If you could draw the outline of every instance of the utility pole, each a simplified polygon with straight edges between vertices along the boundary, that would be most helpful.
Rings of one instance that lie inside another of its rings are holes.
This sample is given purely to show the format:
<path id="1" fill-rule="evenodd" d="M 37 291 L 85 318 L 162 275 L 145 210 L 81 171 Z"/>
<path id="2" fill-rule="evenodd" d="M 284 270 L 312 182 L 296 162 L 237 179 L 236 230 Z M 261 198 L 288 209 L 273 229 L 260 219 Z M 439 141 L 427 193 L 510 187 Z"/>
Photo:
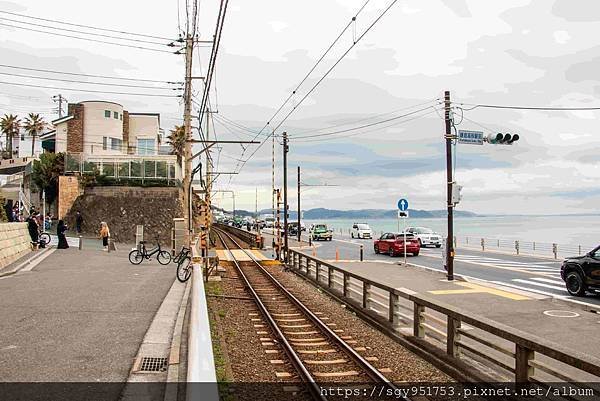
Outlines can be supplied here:
<path id="1" fill-rule="evenodd" d="M 206 186 L 205 201 L 206 209 L 204 225 L 204 235 L 206 235 L 205 260 L 205 267 L 207 272 L 209 265 L 208 258 L 209 245 L 210 241 L 209 239 L 211 224 L 212 226 L 211 200 L 212 182 L 212 165 L 211 150 L 207 147 L 206 156 Z M 208 109 L 206 117 L 206 127 L 205 140 L 209 141 L 209 113 L 212 111 Z M 199 125 L 201 122 L 200 117 L 199 119 Z"/>
<path id="2" fill-rule="evenodd" d="M 276 254 L 277 260 L 281 260 L 281 248 L 282 250 L 281 241 L 281 233 L 280 226 L 281 228 L 280 217 L 281 194 L 281 189 L 276 189 L 277 210 L 275 226 L 276 234 L 276 244 L 274 247 Z"/>
<path id="3" fill-rule="evenodd" d="M 445 129 L 446 151 L 447 188 L 447 232 L 448 230 L 446 245 L 446 259 L 447 279 L 450 281 L 454 279 L 453 272 L 454 253 L 453 216 L 453 211 L 454 205 L 452 199 L 453 180 L 452 157 L 452 142 L 451 119 L 450 115 L 451 111 L 450 92 L 445 90 L 445 98 L 444 102 L 445 108 Z"/>
<path id="4" fill-rule="evenodd" d="M 297 230 L 298 230 L 297 235 L 297 239 L 299 243 L 301 240 L 301 173 L 300 166 L 298 166 L 297 169 L 297 208 L 298 212 L 297 221 L 298 225 Z"/>
<path id="5" fill-rule="evenodd" d="M 58 102 L 58 114 L 59 118 L 62 118 L 63 114 L 63 107 L 62 109 L 63 102 L 67 103 L 67 99 L 66 99 L 60 94 L 53 96 L 52 98 L 54 102 Z"/>
<path id="6" fill-rule="evenodd" d="M 184 104 L 184 131 L 186 140 L 184 150 L 184 165 L 183 188 L 184 189 L 183 202 L 185 210 L 184 215 L 184 219 L 187 229 L 186 243 L 188 248 L 191 248 L 192 225 L 191 188 L 191 183 L 192 159 L 191 150 L 192 146 L 191 139 L 191 108 L 192 104 L 191 100 L 192 90 L 192 67 L 193 45 L 193 37 L 188 33 L 185 41 L 186 45 L 185 58 L 185 81 Z"/>
<path id="7" fill-rule="evenodd" d="M 287 154 L 289 149 L 288 144 L 288 139 L 287 132 L 284 132 L 282 136 L 283 136 L 283 176 L 284 210 L 284 263 L 288 263 L 288 216 L 289 210 L 287 193 L 288 195 L 287 180 Z"/>

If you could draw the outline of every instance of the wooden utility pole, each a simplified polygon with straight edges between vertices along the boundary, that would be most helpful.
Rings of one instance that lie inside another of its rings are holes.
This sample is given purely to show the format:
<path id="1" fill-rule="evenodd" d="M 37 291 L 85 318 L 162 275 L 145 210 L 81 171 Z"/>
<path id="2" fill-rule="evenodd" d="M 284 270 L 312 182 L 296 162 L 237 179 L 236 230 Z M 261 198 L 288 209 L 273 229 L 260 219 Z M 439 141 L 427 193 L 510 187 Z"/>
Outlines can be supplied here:
<path id="1" fill-rule="evenodd" d="M 288 259 L 288 215 L 289 211 L 288 202 L 287 171 L 287 154 L 289 150 L 288 143 L 288 139 L 287 132 L 283 132 L 283 186 L 284 200 L 283 198 L 284 206 L 284 249 L 283 260 L 287 265 Z"/>
<path id="2" fill-rule="evenodd" d="M 184 103 L 184 130 L 186 141 L 185 140 L 184 155 L 183 190 L 184 220 L 187 228 L 186 243 L 188 248 L 191 248 L 191 242 L 193 229 L 192 218 L 192 200 L 191 179 L 192 164 L 191 122 L 192 94 L 192 67 L 193 45 L 193 37 L 188 33 L 185 41 L 186 45 L 185 54 L 185 80 Z"/>
<path id="3" fill-rule="evenodd" d="M 206 156 L 206 184 L 205 203 L 206 209 L 203 234 L 206 238 L 205 244 L 205 268 L 208 269 L 208 255 L 210 239 L 210 231 L 212 223 L 211 196 L 213 178 L 212 177 L 212 165 L 211 150 L 207 147 Z M 209 118 L 211 110 L 207 110 L 206 115 L 206 123 L 205 140 L 209 142 Z"/>
<path id="4" fill-rule="evenodd" d="M 453 210 L 454 206 L 452 198 L 452 192 L 454 183 L 453 180 L 452 157 L 452 143 L 451 118 L 451 111 L 450 92 L 446 90 L 444 103 L 445 107 L 445 129 L 446 151 L 447 186 L 447 232 L 448 230 L 446 245 L 446 267 L 448 280 L 454 280 L 453 271 L 454 254 L 453 215 Z"/>

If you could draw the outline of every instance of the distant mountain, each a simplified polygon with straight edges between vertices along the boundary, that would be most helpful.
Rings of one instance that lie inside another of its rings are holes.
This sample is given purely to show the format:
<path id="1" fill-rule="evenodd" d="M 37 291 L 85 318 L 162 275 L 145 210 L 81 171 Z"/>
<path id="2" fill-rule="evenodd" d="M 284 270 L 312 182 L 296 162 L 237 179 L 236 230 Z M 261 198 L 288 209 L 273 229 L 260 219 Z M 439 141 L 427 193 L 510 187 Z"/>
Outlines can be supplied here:
<path id="1" fill-rule="evenodd" d="M 346 210 L 340 210 L 321 208 L 317 208 L 303 211 L 303 218 L 307 220 L 349 219 L 385 219 L 396 218 L 397 214 L 397 210 L 374 209 Z M 413 218 L 442 218 L 447 216 L 447 210 L 417 210 L 409 209 L 409 215 Z M 466 211 L 455 211 L 455 217 L 479 217 L 474 213 Z M 236 210 L 236 215 L 244 217 L 247 216 L 254 216 L 254 212 L 249 212 L 245 210 Z M 272 209 L 264 209 L 259 211 L 259 215 L 272 214 Z M 297 219 L 297 211 L 290 211 L 290 219 L 293 220 Z M 213 207 L 214 210 L 225 212 L 224 209 Z"/>

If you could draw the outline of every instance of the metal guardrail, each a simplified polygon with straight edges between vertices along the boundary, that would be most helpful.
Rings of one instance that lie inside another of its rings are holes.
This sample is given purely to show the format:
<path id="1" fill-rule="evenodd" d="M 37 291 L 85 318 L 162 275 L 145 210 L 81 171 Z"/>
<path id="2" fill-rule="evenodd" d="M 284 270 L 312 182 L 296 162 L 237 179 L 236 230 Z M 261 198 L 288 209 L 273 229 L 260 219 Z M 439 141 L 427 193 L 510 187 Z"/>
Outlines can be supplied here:
<path id="1" fill-rule="evenodd" d="M 462 354 L 491 363 L 518 383 L 535 382 L 597 382 L 600 378 L 600 359 L 567 348 L 555 343 L 528 334 L 486 318 L 462 312 L 457 308 L 437 301 L 404 288 L 393 288 L 357 275 L 319 259 L 295 250 L 290 250 L 290 267 L 297 272 L 375 320 L 393 333 L 403 335 L 418 345 L 424 340 L 433 345 L 444 350 L 452 360 L 459 361 Z"/>
<path id="2" fill-rule="evenodd" d="M 231 226 L 215 223 L 214 226 L 223 230 L 228 231 L 248 244 L 255 248 L 263 249 L 262 248 L 264 244 L 264 240 L 262 237 L 255 233 L 238 228 Z"/>
<path id="3" fill-rule="evenodd" d="M 204 286 L 203 273 L 199 255 L 198 241 L 192 247 L 193 267 L 191 295 L 191 307 L 188 338 L 188 360 L 186 401 L 204 400 L 219 401 L 217 377 L 215 368 L 210 326 L 208 315 L 208 310 Z"/>
<path id="4" fill-rule="evenodd" d="M 529 254 L 539 256 L 553 257 L 555 259 L 562 257 L 577 255 L 582 255 L 594 249 L 597 245 L 586 245 L 582 244 L 576 245 L 567 245 L 563 244 L 528 241 L 504 239 L 479 237 L 466 236 L 464 237 L 455 237 L 455 246 L 475 247 L 483 251 L 492 250 L 509 250 L 513 252 L 517 255 L 524 254 Z"/>

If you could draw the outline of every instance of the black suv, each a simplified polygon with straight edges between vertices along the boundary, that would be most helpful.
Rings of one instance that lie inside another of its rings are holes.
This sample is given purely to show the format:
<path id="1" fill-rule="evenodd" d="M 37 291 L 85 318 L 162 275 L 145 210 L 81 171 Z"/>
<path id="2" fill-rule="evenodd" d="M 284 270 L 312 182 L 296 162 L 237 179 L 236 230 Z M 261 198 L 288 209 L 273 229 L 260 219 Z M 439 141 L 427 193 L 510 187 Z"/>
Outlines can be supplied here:
<path id="1" fill-rule="evenodd" d="M 596 248 L 583 256 L 572 257 L 565 259 L 561 267 L 561 278 L 565 281 L 567 290 L 571 295 L 578 296 L 584 296 L 586 291 L 595 289 L 600 291 L 600 245 Z"/>

